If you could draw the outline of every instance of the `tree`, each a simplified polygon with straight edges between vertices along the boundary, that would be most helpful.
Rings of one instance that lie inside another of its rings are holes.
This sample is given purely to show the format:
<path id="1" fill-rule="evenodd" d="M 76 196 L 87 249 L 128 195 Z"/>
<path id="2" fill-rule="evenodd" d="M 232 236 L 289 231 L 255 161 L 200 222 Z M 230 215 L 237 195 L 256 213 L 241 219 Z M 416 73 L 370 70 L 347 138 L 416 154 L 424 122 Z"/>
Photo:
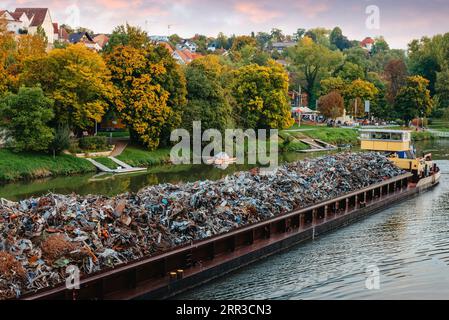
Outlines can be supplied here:
<path id="1" fill-rule="evenodd" d="M 132 140 L 143 144 L 151 150 L 156 149 L 160 143 L 161 133 L 163 129 L 167 124 L 172 111 L 168 105 L 169 97 L 169 92 L 166 91 L 157 80 L 162 78 L 166 72 L 163 62 L 154 63 L 149 59 L 147 50 L 153 49 L 137 48 L 129 46 L 117 46 L 106 57 L 106 61 L 111 71 L 113 84 L 119 93 L 114 100 L 114 107 L 120 117 L 129 128 Z"/>
<path id="2" fill-rule="evenodd" d="M 318 102 L 318 111 L 327 118 L 335 120 L 337 118 L 343 116 L 344 112 L 344 101 L 341 95 L 337 91 L 333 91 L 328 94 L 320 98 Z"/>
<path id="3" fill-rule="evenodd" d="M 364 79 L 365 77 L 365 73 L 364 69 L 360 66 L 351 62 L 345 62 L 339 69 L 336 73 L 337 76 L 345 80 L 350 82 L 359 79 Z"/>
<path id="4" fill-rule="evenodd" d="M 12 34 L 7 31 L 7 20 L 0 18 L 0 98 L 4 95 L 14 87 L 16 86 L 17 79 L 16 74 L 16 66 L 17 56 L 16 43 Z"/>
<path id="5" fill-rule="evenodd" d="M 306 32 L 306 30 L 302 28 L 298 28 L 296 32 L 293 34 L 293 38 L 292 40 L 296 42 L 300 41 L 302 39 Z"/>
<path id="6" fill-rule="evenodd" d="M 238 107 L 239 124 L 245 128 L 274 128 L 283 129 L 291 127 L 295 121 L 291 118 L 290 105 L 288 101 L 288 76 L 282 66 L 272 61 L 268 66 L 259 66 L 254 64 L 242 67 L 235 72 L 234 82 L 232 87 L 232 91 Z"/>
<path id="7" fill-rule="evenodd" d="M 188 97 L 188 104 L 183 115 L 183 128 L 192 130 L 193 121 L 202 121 L 202 130 L 213 129 L 217 129 L 221 131 L 233 127 L 232 114 L 232 110 L 229 101 L 229 93 L 223 83 L 223 75 L 226 71 L 226 67 L 221 64 L 217 56 L 211 55 L 195 60 L 187 66 L 186 71 Z"/>
<path id="8" fill-rule="evenodd" d="M 414 118 L 428 116 L 432 112 L 433 102 L 428 87 L 430 81 L 420 76 L 411 76 L 406 79 L 405 86 L 402 87 L 397 95 L 395 104 L 398 111 L 402 117 L 407 123 Z"/>
<path id="9" fill-rule="evenodd" d="M 54 138 L 49 147 L 52 152 L 54 157 L 70 147 L 70 129 L 68 125 L 66 124 L 58 124 L 58 125 L 55 132 Z"/>
<path id="10" fill-rule="evenodd" d="M 182 117 L 187 103 L 186 94 L 187 96 L 186 81 L 184 73 L 180 66 L 171 55 L 167 48 L 161 45 L 156 46 L 149 46 L 146 50 L 146 57 L 151 65 L 161 64 L 165 70 L 165 72 L 154 75 L 154 83 L 159 84 L 169 95 L 167 102 L 167 106 L 169 109 L 168 120 L 162 128 L 160 138 L 160 145 L 163 146 L 170 144 L 170 139 L 171 131 L 179 127 L 181 123 Z"/>
<path id="11" fill-rule="evenodd" d="M 390 104 L 393 104 L 398 93 L 400 89 L 404 84 L 406 78 L 408 74 L 407 68 L 403 60 L 399 59 L 394 59 L 389 62 L 385 68 L 385 76 L 389 84 L 388 89 L 387 99 Z"/>
<path id="12" fill-rule="evenodd" d="M 137 49 L 147 46 L 150 42 L 147 32 L 138 27 L 132 26 L 128 24 L 122 25 L 116 27 L 113 32 L 107 44 L 103 50 L 108 53 L 112 51 L 116 46 L 130 46 Z"/>
<path id="13" fill-rule="evenodd" d="M 449 106 L 449 69 L 445 69 L 437 74 L 437 78 L 435 88 L 439 103 L 438 107 L 441 108 L 448 108 Z"/>
<path id="14" fill-rule="evenodd" d="M 372 52 L 373 55 L 382 52 L 389 51 L 390 49 L 389 45 L 384 38 L 385 37 L 379 37 L 375 39 L 375 41 Z"/>
<path id="15" fill-rule="evenodd" d="M 169 38 L 170 43 L 172 46 L 176 46 L 178 44 L 182 41 L 182 38 L 177 34 L 172 34 L 174 35 L 170 35 Z"/>
<path id="16" fill-rule="evenodd" d="M 285 36 L 282 31 L 282 30 L 275 28 L 274 27 L 271 31 L 271 40 L 272 40 L 276 42 L 283 42 L 285 40 Z"/>
<path id="17" fill-rule="evenodd" d="M 256 38 L 257 44 L 260 49 L 265 49 L 269 44 L 271 40 L 271 36 L 269 33 L 263 32 L 258 32 L 256 36 Z"/>
<path id="18" fill-rule="evenodd" d="M 294 47 L 289 50 L 289 55 L 292 59 L 296 68 L 298 68 L 302 74 L 306 83 L 304 88 L 310 98 L 310 102 L 314 104 L 317 85 L 321 77 L 329 76 L 332 71 L 340 64 L 343 59 L 341 52 L 333 51 L 322 45 L 313 42 L 309 37 L 305 37 Z"/>
<path id="19" fill-rule="evenodd" d="M 325 28 L 312 28 L 314 29 L 309 29 L 305 34 L 305 36 L 310 38 L 311 39 L 317 44 L 321 45 L 325 47 L 330 48 L 330 43 L 329 36 L 331 31 Z"/>
<path id="20" fill-rule="evenodd" d="M 349 112 L 356 116 L 363 116 L 365 108 L 364 107 L 364 101 L 370 101 L 372 105 L 376 104 L 376 98 L 379 91 L 373 84 L 369 82 L 364 80 L 358 79 L 349 84 L 344 94 L 346 99 L 349 103 Z"/>
<path id="21" fill-rule="evenodd" d="M 66 30 L 68 34 L 70 34 L 75 33 L 75 29 L 70 26 L 66 24 L 62 24 L 60 27 Z"/>
<path id="22" fill-rule="evenodd" d="M 249 36 L 237 36 L 233 42 L 233 44 L 231 50 L 235 52 L 238 51 L 239 51 L 244 47 L 249 45 L 250 46 L 256 46 L 257 44 L 255 38 L 253 38 Z"/>
<path id="23" fill-rule="evenodd" d="M 433 97 L 436 91 L 435 87 L 437 79 L 437 74 L 443 70 L 444 59 L 441 58 L 445 55 L 442 51 L 444 51 L 442 43 L 442 35 L 431 38 L 424 37 L 420 40 L 414 40 L 409 45 L 409 66 L 411 74 L 421 76 L 429 80 L 429 89 Z"/>
<path id="24" fill-rule="evenodd" d="M 47 37 L 45 30 L 41 27 L 43 26 L 38 26 L 37 29 L 36 35 L 39 36 L 44 42 L 46 46 L 48 43 L 48 35 Z"/>
<path id="25" fill-rule="evenodd" d="M 218 49 L 227 49 L 228 42 L 228 38 L 227 37 L 224 33 L 220 32 L 217 36 L 216 40 L 216 44 Z"/>
<path id="26" fill-rule="evenodd" d="M 22 87 L 17 94 L 10 94 L 0 100 L 0 125 L 8 131 L 8 133 L 13 139 L 11 147 L 15 152 L 28 151 L 43 151 L 47 150 L 54 137 L 54 132 L 49 126 L 50 121 L 55 117 L 52 109 L 53 101 L 45 96 L 41 88 L 28 88 Z"/>
<path id="27" fill-rule="evenodd" d="M 30 86 L 40 84 L 46 95 L 54 101 L 55 123 L 67 123 L 79 134 L 83 131 L 94 126 L 95 121 L 100 122 L 114 94 L 114 89 L 110 80 L 110 73 L 100 55 L 88 49 L 82 44 L 68 46 L 66 49 L 54 49 L 44 56 L 27 60 L 21 80 L 26 85 Z"/>
<path id="28" fill-rule="evenodd" d="M 346 36 L 344 36 L 342 31 L 341 28 L 337 27 L 332 30 L 332 31 L 329 36 L 330 44 L 335 46 L 335 47 L 341 51 L 351 48 L 352 44 L 351 43 Z"/>
<path id="29" fill-rule="evenodd" d="M 342 96 L 345 91 L 347 86 L 345 82 L 342 78 L 338 77 L 331 77 L 321 81 L 321 95 L 327 95 L 332 92 L 336 92 L 340 94 Z"/>

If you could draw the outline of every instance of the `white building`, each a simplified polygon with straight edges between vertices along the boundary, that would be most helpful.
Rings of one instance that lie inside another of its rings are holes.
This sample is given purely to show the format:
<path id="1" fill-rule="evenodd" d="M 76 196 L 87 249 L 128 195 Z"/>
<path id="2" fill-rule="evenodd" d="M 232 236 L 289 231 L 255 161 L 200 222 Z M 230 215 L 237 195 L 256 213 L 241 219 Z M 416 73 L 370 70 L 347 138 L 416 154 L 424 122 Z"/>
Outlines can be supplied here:
<path id="1" fill-rule="evenodd" d="M 7 23 L 7 29 L 15 34 L 26 33 L 26 32 L 31 35 L 35 35 L 37 32 L 40 26 L 44 32 L 47 38 L 49 44 L 53 44 L 55 39 L 54 38 L 54 28 L 50 12 L 48 8 L 18 8 L 13 12 L 5 10 L 0 10 L 0 17 L 6 19 Z"/>

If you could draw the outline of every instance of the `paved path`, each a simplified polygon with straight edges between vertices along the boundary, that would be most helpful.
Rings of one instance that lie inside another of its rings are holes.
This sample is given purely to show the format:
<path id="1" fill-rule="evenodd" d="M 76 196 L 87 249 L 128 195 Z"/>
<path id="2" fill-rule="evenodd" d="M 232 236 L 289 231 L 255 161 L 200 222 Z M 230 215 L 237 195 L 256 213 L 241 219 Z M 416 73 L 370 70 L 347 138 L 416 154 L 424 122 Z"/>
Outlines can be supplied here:
<path id="1" fill-rule="evenodd" d="M 116 140 L 114 141 L 115 147 L 116 148 L 112 151 L 111 155 L 112 157 L 116 157 L 122 154 L 122 153 L 126 148 L 128 144 L 128 141 L 124 140 Z"/>

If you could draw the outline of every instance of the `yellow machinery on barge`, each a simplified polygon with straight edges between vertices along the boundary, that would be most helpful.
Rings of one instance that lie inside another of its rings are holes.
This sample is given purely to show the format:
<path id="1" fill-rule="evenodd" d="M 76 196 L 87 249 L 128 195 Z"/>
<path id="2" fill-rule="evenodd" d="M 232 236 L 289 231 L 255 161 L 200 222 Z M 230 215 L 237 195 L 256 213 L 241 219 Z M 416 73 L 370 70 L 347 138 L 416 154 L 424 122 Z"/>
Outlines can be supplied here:
<path id="1" fill-rule="evenodd" d="M 411 131 L 385 130 L 360 130 L 361 149 L 363 150 L 376 151 L 385 153 L 393 163 L 401 169 L 409 171 L 414 175 L 414 182 L 418 183 L 420 180 L 431 177 L 437 180 L 440 178 L 440 171 L 438 167 L 432 160 L 432 154 L 426 154 L 421 157 L 417 157 L 415 148 L 412 146 Z"/>

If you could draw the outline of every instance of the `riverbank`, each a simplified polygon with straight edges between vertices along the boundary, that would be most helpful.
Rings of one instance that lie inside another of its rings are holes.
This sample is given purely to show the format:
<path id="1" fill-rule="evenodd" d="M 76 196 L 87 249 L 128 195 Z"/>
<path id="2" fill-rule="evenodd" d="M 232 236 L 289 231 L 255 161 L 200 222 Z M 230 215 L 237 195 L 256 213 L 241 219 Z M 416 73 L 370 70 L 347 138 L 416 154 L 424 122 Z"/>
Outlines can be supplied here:
<path id="1" fill-rule="evenodd" d="M 69 155 L 58 155 L 55 158 L 51 155 L 32 153 L 15 153 L 7 149 L 0 149 L 0 183 L 5 183 L 23 180 L 28 180 L 56 176 L 67 176 L 84 173 L 95 172 L 96 168 L 86 160 L 77 158 Z"/>
<path id="2" fill-rule="evenodd" d="M 4 184 L 13 182 L 60 176 L 69 176 L 79 174 L 96 172 L 96 168 L 90 163 L 83 159 L 79 159 L 69 155 L 60 155 L 55 158 L 51 155 L 28 153 L 15 153 L 6 149 L 0 149 L 0 183 Z M 279 136 L 279 152 L 296 152 L 306 150 L 310 148 L 307 144 L 300 141 L 303 139 L 317 139 L 334 145 L 349 144 L 355 146 L 359 145 L 358 132 L 356 129 L 337 128 L 331 128 L 323 126 L 302 126 L 301 128 L 293 127 L 292 129 L 280 131 Z M 128 146 L 121 155 L 117 156 L 118 159 L 134 167 L 151 167 L 170 163 L 170 149 L 168 148 L 151 151 L 146 150 L 137 146 Z M 412 136 L 414 141 L 430 141 L 437 138 L 429 132 L 413 132 Z M 98 158 L 97 161 L 111 168 L 115 168 L 118 166 L 108 158 Z M 445 125 L 438 124 L 443 129 Z"/>

